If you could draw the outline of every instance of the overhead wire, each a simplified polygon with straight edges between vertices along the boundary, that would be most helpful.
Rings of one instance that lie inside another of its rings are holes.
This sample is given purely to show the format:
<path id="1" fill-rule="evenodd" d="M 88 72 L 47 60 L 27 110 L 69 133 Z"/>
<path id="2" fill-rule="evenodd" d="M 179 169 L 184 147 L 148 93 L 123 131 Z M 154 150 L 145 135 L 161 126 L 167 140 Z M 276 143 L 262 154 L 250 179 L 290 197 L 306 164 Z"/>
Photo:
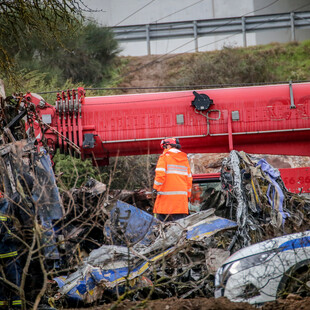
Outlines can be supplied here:
<path id="1" fill-rule="evenodd" d="M 183 89 L 192 88 L 190 89 L 196 88 L 196 89 L 205 87 L 206 88 L 225 87 L 248 86 L 260 85 L 275 84 L 287 83 L 287 81 L 283 82 L 275 82 L 259 83 L 229 84 L 207 85 L 201 85 L 179 86 L 169 86 L 147 87 L 126 87 L 104 88 L 85 88 L 85 90 L 120 90 L 139 89 L 143 90 L 144 89 Z M 186 43 L 185 43 L 178 47 L 165 54 L 161 55 L 155 59 L 141 66 L 136 69 L 126 73 L 126 74 L 121 75 L 122 78 L 127 76 L 144 68 L 153 64 L 154 63 L 159 62 L 179 56 L 181 54 L 170 55 L 171 53 L 179 48 L 184 46 L 194 41 L 194 39 Z M 241 33 L 239 32 L 223 38 L 222 38 L 204 45 L 199 46 L 199 48 L 207 46 L 229 38 Z M 264 7 L 245 14 L 240 17 L 262 10 L 269 7 L 274 4 L 281 0 L 276 0 Z M 56 91 L 38 92 L 38 94 L 44 94 L 55 93 L 59 92 L 59 90 Z M 294 9 L 293 12 L 294 12 L 303 8 L 310 5 L 309 3 Z M 213 29 L 210 33 L 214 32 L 217 29 L 221 27 L 226 26 L 226 25 L 219 26 Z M 194 48 L 182 53 L 188 53 L 195 50 Z M 294 83 L 305 82 L 310 82 L 308 81 L 294 81 Z M 167 58 L 159 60 L 164 57 Z M 170 57 L 165 57 L 169 55 Z M 231 22 L 226 24 L 232 23 Z"/>
<path id="2" fill-rule="evenodd" d="M 171 16 L 182 11 L 195 5 L 206 0 L 200 0 L 190 5 L 172 13 L 165 16 L 150 23 L 151 24 L 155 24 L 159 21 L 163 19 Z M 240 16 L 242 17 L 255 12 L 262 10 L 271 6 L 281 0 L 274 0 L 273 2 L 266 6 L 258 9 L 251 12 L 246 13 Z M 125 34 L 136 30 L 140 28 L 142 29 L 143 28 L 144 30 L 145 25 L 140 25 L 135 28 L 124 32 Z M 214 28 L 211 32 L 211 33 L 215 31 L 215 30 L 219 28 L 230 24 L 231 22 L 230 20 L 227 24 L 220 26 Z"/>
<path id="3" fill-rule="evenodd" d="M 145 64 L 121 76 L 121 77 L 125 77 L 146 67 L 155 63 L 160 59 L 161 59 L 179 49 L 195 41 L 195 39 L 191 39 L 191 40 L 186 42 L 179 46 L 178 46 L 167 53 L 159 56 L 153 60 L 148 63 Z M 271 6 L 281 0 L 274 0 L 274 1 L 267 5 L 263 7 L 250 12 L 244 14 L 239 17 L 247 16 L 249 14 L 255 13 Z M 205 47 L 205 46 L 213 44 L 239 34 L 241 32 L 238 32 L 232 35 L 215 41 L 205 45 L 201 46 L 197 48 Z M 232 21 L 233 20 L 229 20 L 226 24 L 219 26 L 216 27 L 208 33 L 210 34 L 214 33 L 216 30 L 222 27 L 229 25 Z M 178 56 L 179 54 L 175 55 L 172 55 L 174 56 L 167 58 L 170 59 Z M 193 51 L 196 49 L 192 49 L 182 53 L 187 53 L 191 51 Z"/>
<path id="4" fill-rule="evenodd" d="M 152 0 L 140 8 L 138 9 L 134 12 L 129 15 L 119 22 L 113 27 L 115 27 L 122 23 L 124 21 L 131 17 L 146 7 L 155 1 L 157 0 Z"/>
<path id="5" fill-rule="evenodd" d="M 176 86 L 172 85 L 162 86 L 138 87 L 100 87 L 96 88 L 92 87 L 85 87 L 84 90 L 93 91 L 98 91 L 102 90 L 106 91 L 121 90 L 147 90 L 147 89 L 151 90 L 164 89 L 162 90 L 173 89 L 185 90 L 200 89 L 223 88 L 234 87 L 257 86 L 269 85 L 282 84 L 286 84 L 290 81 L 277 81 L 275 82 L 269 82 L 247 83 L 238 83 L 216 84 L 206 84 L 192 85 Z M 58 93 L 62 91 L 59 90 L 53 90 L 55 91 L 34 92 L 41 95 L 46 94 Z M 295 84 L 300 83 L 309 83 L 310 80 L 297 80 L 295 81 L 291 81 Z"/>
<path id="6" fill-rule="evenodd" d="M 150 22 L 150 24 L 155 24 L 162 20 L 175 14 L 185 10 L 201 2 L 206 1 L 204 0 L 200 0 L 196 2 L 183 8 L 169 14 L 154 21 Z M 280 0 L 274 0 L 273 2 L 269 4 L 264 7 L 258 9 L 254 11 L 246 13 L 243 15 L 241 17 L 264 9 L 269 7 Z M 123 32 L 126 34 L 134 31 L 140 29 L 144 29 L 145 27 L 144 23 L 143 25 L 137 25 L 137 27 Z M 220 27 L 216 27 L 215 29 L 217 29 L 223 26 L 218 26 Z M 115 27 L 121 22 L 118 23 L 118 24 L 113 27 Z M 145 4 L 145 6 L 143 8 L 147 6 Z M 137 11 L 133 13 L 135 14 Z M 232 22 L 230 20 L 230 22 L 228 24 Z"/>
<path id="7" fill-rule="evenodd" d="M 200 0 L 196 2 L 183 8 L 178 10 L 163 17 L 157 20 L 156 20 L 155 24 L 156 23 L 159 21 L 171 16 L 178 13 L 183 11 L 191 7 L 192 7 L 197 4 L 206 0 Z"/>
<path id="8" fill-rule="evenodd" d="M 216 43 L 220 41 L 225 40 L 232 37 L 237 35 L 241 33 L 239 32 L 237 32 L 233 34 L 224 38 L 220 39 L 219 39 L 215 41 L 214 42 L 199 46 L 200 48 L 203 47 L 208 46 L 208 45 Z M 248 30 L 252 30 L 257 28 L 264 23 L 261 23 L 256 26 L 254 26 Z M 308 4 L 307 4 L 295 9 L 294 11 L 298 10 L 306 6 L 309 6 L 310 4 L 309 2 Z M 187 53 L 191 51 L 193 51 L 193 49 L 185 52 L 186 53 Z M 278 18 L 276 17 L 272 19 L 270 20 L 275 20 Z"/>
<path id="9" fill-rule="evenodd" d="M 151 22 L 148 24 L 156 24 L 161 20 L 171 16 L 182 11 L 191 7 L 205 0 L 200 0 L 196 2 L 183 8 L 169 14 L 165 16 Z M 142 25 L 138 25 L 134 28 L 123 32 L 123 34 L 127 34 L 134 31 L 141 29 L 145 30 L 145 24 L 140 24 Z"/>
<path id="10" fill-rule="evenodd" d="M 206 1 L 204 0 L 200 0 L 196 2 L 183 8 L 169 14 L 161 18 L 154 21 L 150 22 L 150 24 L 155 24 L 159 21 L 166 18 L 171 16 L 175 14 L 185 10 L 201 2 Z M 122 34 L 127 34 L 134 31 L 145 28 L 145 27 L 144 23 L 143 25 L 138 25 L 134 28 L 123 32 Z M 120 24 L 118 22 L 118 24 L 116 26 Z M 143 8 L 146 7 L 145 5 Z M 135 14 L 137 12 L 136 10 Z M 168 44 L 167 47 L 168 49 Z"/>

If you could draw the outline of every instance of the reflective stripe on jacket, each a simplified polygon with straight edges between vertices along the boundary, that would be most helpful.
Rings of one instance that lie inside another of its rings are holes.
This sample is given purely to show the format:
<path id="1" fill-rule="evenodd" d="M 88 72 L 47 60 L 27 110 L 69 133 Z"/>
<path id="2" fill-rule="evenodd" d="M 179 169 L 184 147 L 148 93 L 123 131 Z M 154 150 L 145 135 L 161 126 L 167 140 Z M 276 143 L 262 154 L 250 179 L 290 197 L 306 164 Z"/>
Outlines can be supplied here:
<path id="1" fill-rule="evenodd" d="M 18 254 L 17 249 L 18 249 L 17 245 L 17 241 L 16 239 L 12 237 L 11 229 L 13 228 L 13 218 L 11 210 L 8 202 L 7 199 L 2 198 L 1 200 L 0 198 L 0 259 L 3 259 L 17 256 Z"/>
<path id="2" fill-rule="evenodd" d="M 4 253 L 0 253 L 0 257 L 1 259 L 11 257 L 17 256 L 18 254 L 18 252 L 17 251 L 13 251 L 13 252 Z"/>
<path id="3" fill-rule="evenodd" d="M 157 196 L 153 212 L 161 214 L 188 214 L 188 199 L 191 195 L 192 177 L 187 155 L 176 148 L 172 148 L 168 150 L 164 150 L 163 154 L 159 158 L 155 171 L 156 174 L 153 188 L 157 190 Z"/>

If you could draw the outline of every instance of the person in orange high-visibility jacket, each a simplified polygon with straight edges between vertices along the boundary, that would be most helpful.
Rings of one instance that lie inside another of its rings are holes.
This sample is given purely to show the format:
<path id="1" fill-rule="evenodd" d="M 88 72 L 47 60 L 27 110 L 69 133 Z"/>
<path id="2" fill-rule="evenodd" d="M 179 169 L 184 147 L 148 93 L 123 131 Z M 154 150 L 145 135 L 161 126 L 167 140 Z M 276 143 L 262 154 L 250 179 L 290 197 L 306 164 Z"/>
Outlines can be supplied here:
<path id="1" fill-rule="evenodd" d="M 199 185 L 200 184 L 194 184 L 193 187 L 192 191 L 192 195 L 190 199 L 190 202 L 195 205 L 199 205 L 201 202 L 202 189 L 201 188 Z"/>
<path id="2" fill-rule="evenodd" d="M 153 212 L 159 220 L 165 221 L 176 220 L 184 217 L 189 214 L 188 207 L 188 200 L 191 196 L 192 178 L 190 167 L 186 153 L 180 151 L 181 146 L 179 143 L 178 139 L 173 138 L 169 138 L 161 141 L 161 147 L 165 150 L 159 158 L 155 171 L 155 178 L 153 188 L 157 195 L 154 207 Z"/>

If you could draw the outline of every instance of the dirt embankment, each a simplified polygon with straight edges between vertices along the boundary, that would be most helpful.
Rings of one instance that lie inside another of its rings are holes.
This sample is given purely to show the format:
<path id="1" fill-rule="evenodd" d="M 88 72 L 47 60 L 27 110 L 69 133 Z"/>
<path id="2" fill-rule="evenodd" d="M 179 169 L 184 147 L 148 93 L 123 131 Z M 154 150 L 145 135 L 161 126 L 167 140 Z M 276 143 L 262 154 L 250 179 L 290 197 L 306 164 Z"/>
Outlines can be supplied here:
<path id="1" fill-rule="evenodd" d="M 123 68 L 122 75 L 122 82 L 117 86 L 121 87 L 136 88 L 138 89 L 131 89 L 123 90 L 124 93 L 162 92 L 166 91 L 177 90 L 174 88 L 169 88 L 169 86 L 174 86 L 177 79 L 182 75 L 184 75 L 194 59 L 199 55 L 194 53 L 192 54 L 157 55 L 155 55 L 136 57 L 124 57 L 123 60 L 126 64 Z M 164 86 L 168 88 L 156 89 L 156 87 L 161 87 Z"/>
<path id="2" fill-rule="evenodd" d="M 127 64 L 125 68 L 123 82 L 118 86 L 123 87 L 142 88 L 164 86 L 164 82 L 167 77 L 167 65 L 165 61 L 159 61 L 158 56 L 144 56 L 140 57 L 126 57 Z M 150 89 L 133 89 L 126 92 L 131 93 L 151 92 Z"/>
<path id="3" fill-rule="evenodd" d="M 204 298 L 184 299 L 170 298 L 158 300 L 152 300 L 145 302 L 124 301 L 120 303 L 108 304 L 90 308 L 86 308 L 89 310 L 121 310 L 136 309 L 159 310 L 258 310 L 256 309 L 265 310 L 306 310 L 310 309 L 310 297 L 302 298 L 296 295 L 290 295 L 286 300 L 281 299 L 274 302 L 270 302 L 260 307 L 256 307 L 247 303 L 237 303 L 229 301 L 228 299 L 223 297 L 218 299 L 212 298 Z M 72 308 L 67 310 L 73 310 Z"/>

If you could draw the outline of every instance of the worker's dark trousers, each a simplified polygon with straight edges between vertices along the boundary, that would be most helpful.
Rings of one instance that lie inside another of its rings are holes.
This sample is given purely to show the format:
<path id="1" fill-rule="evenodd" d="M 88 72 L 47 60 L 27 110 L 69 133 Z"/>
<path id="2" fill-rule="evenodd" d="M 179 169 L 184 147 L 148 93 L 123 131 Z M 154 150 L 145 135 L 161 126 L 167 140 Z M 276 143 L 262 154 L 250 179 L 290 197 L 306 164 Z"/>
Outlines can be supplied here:
<path id="1" fill-rule="evenodd" d="M 19 260 L 16 255 L 15 257 L 0 258 L 0 277 L 4 279 L 4 275 L 7 280 L 19 287 L 21 282 L 21 275 L 22 271 Z M 15 308 L 21 308 L 21 300 L 18 292 L 14 289 L 8 284 L 4 283 L 4 281 L 0 280 L 0 309 Z"/>
<path id="2" fill-rule="evenodd" d="M 174 221 L 187 217 L 187 214 L 169 214 L 171 215 L 167 214 L 156 214 L 156 218 L 161 221 L 166 222 Z"/>

